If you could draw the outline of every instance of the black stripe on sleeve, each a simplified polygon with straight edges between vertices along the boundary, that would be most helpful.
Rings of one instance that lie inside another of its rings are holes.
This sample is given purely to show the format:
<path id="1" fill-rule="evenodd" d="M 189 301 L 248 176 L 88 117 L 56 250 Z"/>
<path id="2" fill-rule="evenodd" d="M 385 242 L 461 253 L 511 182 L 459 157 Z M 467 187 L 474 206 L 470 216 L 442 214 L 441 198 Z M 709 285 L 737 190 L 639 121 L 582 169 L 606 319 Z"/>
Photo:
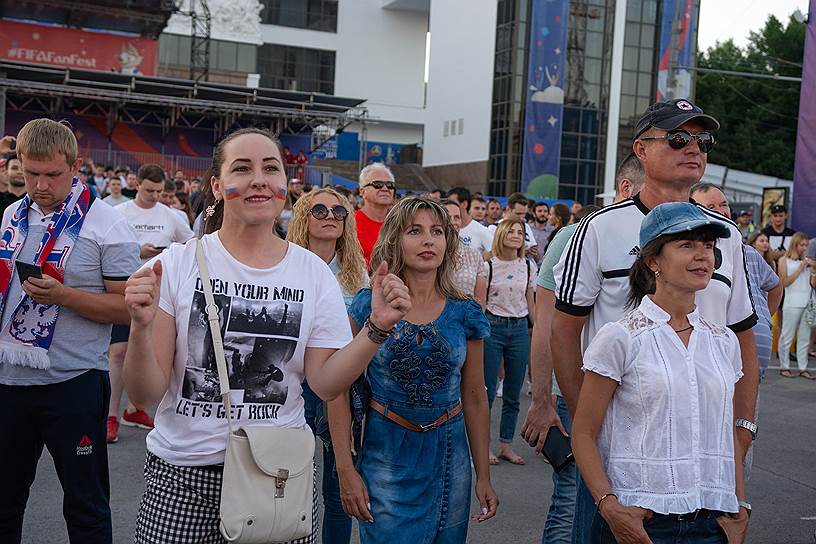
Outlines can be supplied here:
<path id="1" fill-rule="evenodd" d="M 560 311 L 567 314 L 580 317 L 587 316 L 590 314 L 594 306 L 595 305 L 587 306 L 579 306 L 567 303 L 559 299 L 556 299 L 555 308 Z"/>
<path id="2" fill-rule="evenodd" d="M 758 321 L 757 313 L 753 313 L 752 315 L 736 324 L 728 325 L 728 327 L 735 333 L 739 333 L 754 327 Z"/>
<path id="3" fill-rule="evenodd" d="M 602 275 L 605 279 L 619 278 L 624 277 L 628 277 L 630 269 L 618 269 L 614 270 L 604 271 L 603 270 Z"/>
<path id="4" fill-rule="evenodd" d="M 103 280 L 108 281 L 126 281 L 128 280 L 130 276 L 107 276 L 103 275 Z"/>

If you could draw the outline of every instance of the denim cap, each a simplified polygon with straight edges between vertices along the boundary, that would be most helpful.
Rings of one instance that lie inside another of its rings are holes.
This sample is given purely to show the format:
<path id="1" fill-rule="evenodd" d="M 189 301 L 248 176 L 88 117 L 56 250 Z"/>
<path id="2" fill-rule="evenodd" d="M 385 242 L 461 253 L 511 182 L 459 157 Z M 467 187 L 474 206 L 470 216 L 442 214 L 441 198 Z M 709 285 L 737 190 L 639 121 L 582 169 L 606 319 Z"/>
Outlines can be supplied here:
<path id="1" fill-rule="evenodd" d="M 711 226 L 715 229 L 718 238 L 729 238 L 731 234 L 727 226 L 723 223 L 708 216 L 696 205 L 686 202 L 670 202 L 659 205 L 650 211 L 642 222 L 640 230 L 640 247 L 643 248 L 650 242 L 661 236 L 691 231 L 703 227 Z"/>

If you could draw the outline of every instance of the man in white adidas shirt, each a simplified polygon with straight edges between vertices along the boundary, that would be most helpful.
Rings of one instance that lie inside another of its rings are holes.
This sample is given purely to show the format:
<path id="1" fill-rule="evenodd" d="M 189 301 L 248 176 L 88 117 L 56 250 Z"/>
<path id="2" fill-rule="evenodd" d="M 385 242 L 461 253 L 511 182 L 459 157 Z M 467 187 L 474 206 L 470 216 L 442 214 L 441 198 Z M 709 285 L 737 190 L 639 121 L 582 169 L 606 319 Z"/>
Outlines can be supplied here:
<path id="1" fill-rule="evenodd" d="M 537 262 L 539 257 L 538 251 L 537 242 L 531 227 L 526 221 L 525 217 L 528 210 L 529 200 L 521 193 L 513 193 L 508 198 L 504 213 L 503 219 L 508 218 L 519 218 L 525 225 L 525 254 Z M 498 224 L 501 220 L 497 224 L 488 226 L 487 228 L 491 235 L 491 247 L 492 245 L 492 236 L 494 236 Z"/>
<path id="2" fill-rule="evenodd" d="M 676 99 L 651 105 L 638 122 L 633 150 L 643 166 L 645 183 L 641 192 L 633 198 L 603 209 L 584 219 L 572 237 L 561 259 L 554 269 L 556 284 L 556 309 L 551 330 L 552 355 L 558 382 L 571 414 L 575 411 L 582 378 L 582 352 L 603 324 L 622 318 L 625 312 L 628 293 L 628 271 L 640 250 L 638 246 L 640 224 L 650 209 L 664 202 L 688 200 L 688 189 L 702 178 L 707 161 L 707 153 L 715 142 L 709 130 L 719 128 L 719 123 L 687 100 Z M 753 423 L 758 381 L 758 370 L 755 341 L 752 328 L 757 320 L 749 293 L 741 237 L 734 223 L 709 210 L 704 211 L 713 218 L 727 223 L 732 231 L 732 237 L 718 241 L 716 270 L 708 287 L 697 295 L 697 303 L 703 317 L 714 323 L 727 326 L 735 332 L 740 342 L 744 376 L 735 387 L 735 418 Z M 595 508 L 585 486 L 579 487 L 572 542 L 584 542 Z M 737 496 L 742 501 L 745 497 L 742 482 L 742 462 L 753 435 L 745 427 L 738 427 L 735 434 Z M 736 522 L 743 530 L 747 523 L 747 508 L 741 508 Z"/>
<path id="3" fill-rule="evenodd" d="M 125 217 L 133 230 L 140 245 L 140 256 L 142 264 L 159 253 L 172 243 L 184 243 L 194 236 L 185 218 L 174 209 L 159 203 L 165 184 L 164 170 L 157 164 L 145 164 L 140 167 L 138 174 L 139 182 L 137 194 L 134 199 L 116 207 Z M 115 325 L 111 334 L 111 343 L 109 355 L 111 390 L 111 397 L 107 425 L 107 442 L 112 443 L 118 441 L 119 409 L 123 388 L 122 372 L 129 331 L 129 325 Z M 144 410 L 128 402 L 122 420 L 124 424 L 146 428 L 152 428 L 154 422 Z"/>

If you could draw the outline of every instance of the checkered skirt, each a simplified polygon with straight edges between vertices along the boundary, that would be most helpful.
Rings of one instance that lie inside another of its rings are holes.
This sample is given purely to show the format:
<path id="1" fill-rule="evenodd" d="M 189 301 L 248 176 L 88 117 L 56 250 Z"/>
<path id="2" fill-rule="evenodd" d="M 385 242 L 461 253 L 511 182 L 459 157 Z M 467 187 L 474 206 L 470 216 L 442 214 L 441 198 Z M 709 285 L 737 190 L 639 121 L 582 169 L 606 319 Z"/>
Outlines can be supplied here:
<path id="1" fill-rule="evenodd" d="M 148 451 L 144 468 L 145 490 L 139 509 L 134 540 L 135 544 L 228 544 L 219 531 L 220 516 L 219 509 L 223 472 L 220 467 L 188 467 L 171 465 Z M 317 541 L 318 527 L 318 503 L 316 489 L 313 504 L 313 525 L 311 534 L 307 537 L 292 541 L 288 544 L 313 544 Z"/>

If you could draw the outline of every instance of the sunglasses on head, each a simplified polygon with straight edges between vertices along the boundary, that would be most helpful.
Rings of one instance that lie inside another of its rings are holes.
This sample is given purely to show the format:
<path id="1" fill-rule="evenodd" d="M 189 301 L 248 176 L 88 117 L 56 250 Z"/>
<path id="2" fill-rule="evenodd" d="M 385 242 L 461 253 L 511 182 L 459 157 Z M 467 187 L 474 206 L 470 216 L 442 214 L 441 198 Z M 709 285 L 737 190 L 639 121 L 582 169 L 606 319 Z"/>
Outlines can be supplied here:
<path id="1" fill-rule="evenodd" d="M 666 140 L 668 144 L 672 149 L 679 150 L 687 146 L 692 140 L 696 140 L 700 150 L 703 153 L 709 153 L 715 144 L 715 138 L 710 132 L 701 132 L 696 134 L 692 134 L 685 130 L 679 129 L 668 131 L 666 135 L 658 137 L 642 137 L 641 140 Z"/>
<path id="2" fill-rule="evenodd" d="M 322 220 L 328 217 L 330 211 L 335 219 L 339 221 L 344 221 L 349 212 L 344 206 L 340 205 L 333 206 L 330 210 L 326 205 L 321 204 L 315 204 L 310 210 L 311 215 L 317 219 Z"/>
<path id="3" fill-rule="evenodd" d="M 373 181 L 369 183 L 364 187 L 372 187 L 378 190 L 385 188 L 391 190 L 395 190 L 395 183 L 391 181 Z"/>

